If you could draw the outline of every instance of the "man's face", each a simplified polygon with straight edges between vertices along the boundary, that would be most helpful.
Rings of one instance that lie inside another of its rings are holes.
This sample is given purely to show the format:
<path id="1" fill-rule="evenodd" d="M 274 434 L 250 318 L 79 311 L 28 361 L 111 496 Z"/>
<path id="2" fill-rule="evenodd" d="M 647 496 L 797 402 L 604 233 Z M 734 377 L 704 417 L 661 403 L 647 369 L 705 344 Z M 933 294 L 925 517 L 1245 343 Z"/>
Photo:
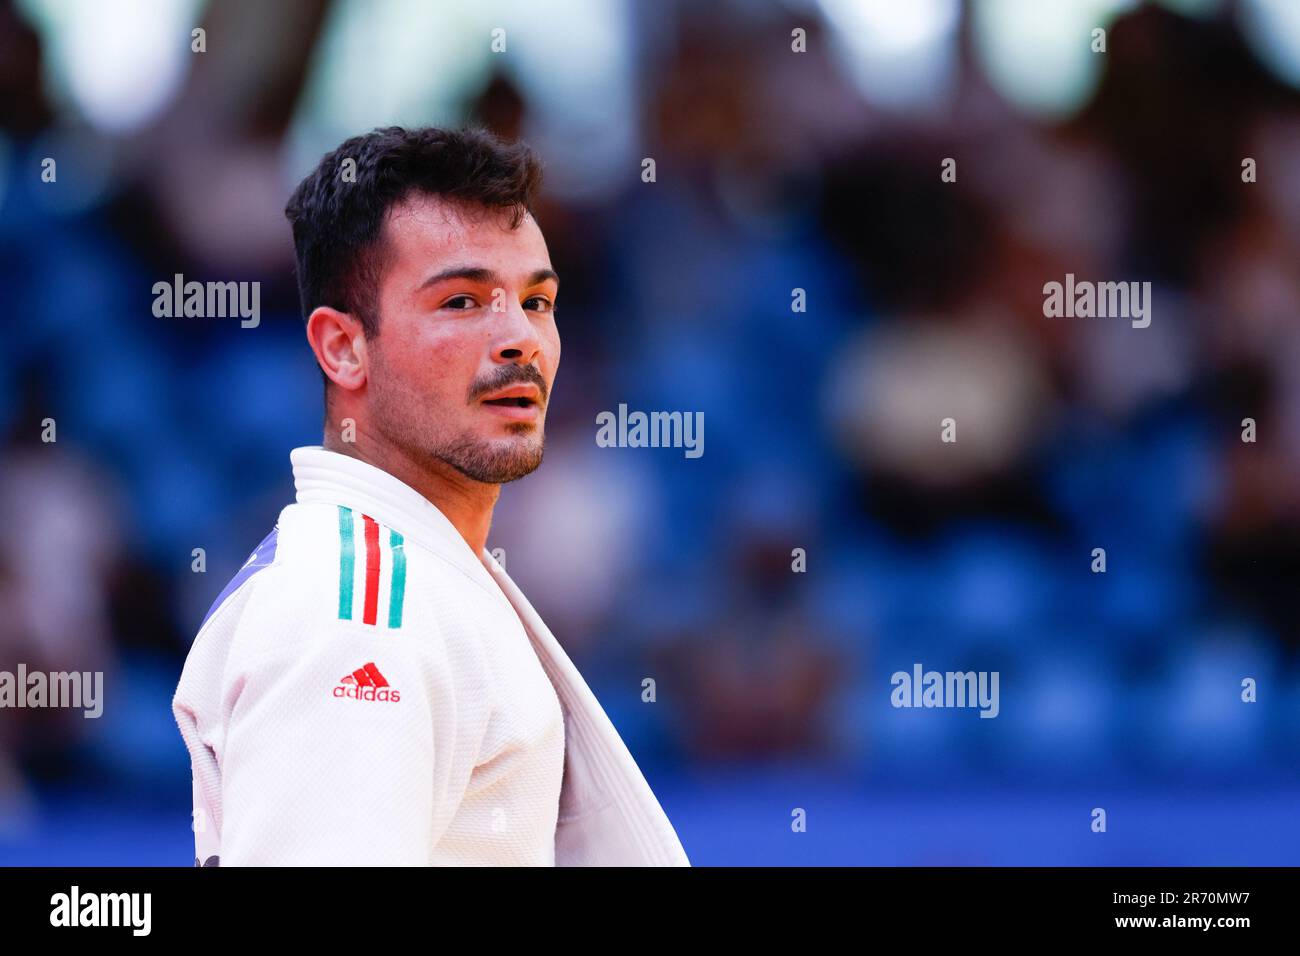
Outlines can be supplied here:
<path id="1" fill-rule="evenodd" d="M 368 342 L 367 394 L 376 429 L 415 460 L 442 461 L 476 481 L 497 484 L 514 480 L 532 472 L 542 461 L 545 412 L 560 356 L 560 342 L 552 311 L 559 287 L 542 234 L 531 215 L 512 230 L 507 214 L 458 204 L 418 193 L 390 209 L 385 228 L 385 263 L 379 288 L 378 336 Z"/>

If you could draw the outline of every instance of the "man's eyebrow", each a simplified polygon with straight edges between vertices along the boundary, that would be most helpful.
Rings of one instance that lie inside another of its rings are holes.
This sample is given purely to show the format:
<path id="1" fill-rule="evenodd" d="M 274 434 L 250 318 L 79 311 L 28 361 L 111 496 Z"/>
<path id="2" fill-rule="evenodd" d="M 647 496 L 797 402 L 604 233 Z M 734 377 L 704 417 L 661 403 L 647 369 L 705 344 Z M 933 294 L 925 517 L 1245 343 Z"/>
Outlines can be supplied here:
<path id="1" fill-rule="evenodd" d="M 459 279 L 476 283 L 503 286 L 494 270 L 478 267 L 452 267 L 427 278 L 420 284 L 419 291 L 441 282 L 454 279 Z M 552 269 L 545 268 L 534 271 L 527 279 L 526 286 L 534 286 L 549 280 L 559 284 L 558 274 Z"/>
<path id="2" fill-rule="evenodd" d="M 497 274 L 489 269 L 478 267 L 452 267 L 427 278 L 418 288 L 422 290 L 443 281 L 454 279 L 460 279 L 476 283 L 500 285 Z"/>
<path id="3" fill-rule="evenodd" d="M 559 275 L 552 269 L 548 268 L 544 268 L 536 271 L 530 276 L 526 284 L 528 286 L 538 285 L 548 280 L 554 281 L 558 287 L 559 281 Z"/>

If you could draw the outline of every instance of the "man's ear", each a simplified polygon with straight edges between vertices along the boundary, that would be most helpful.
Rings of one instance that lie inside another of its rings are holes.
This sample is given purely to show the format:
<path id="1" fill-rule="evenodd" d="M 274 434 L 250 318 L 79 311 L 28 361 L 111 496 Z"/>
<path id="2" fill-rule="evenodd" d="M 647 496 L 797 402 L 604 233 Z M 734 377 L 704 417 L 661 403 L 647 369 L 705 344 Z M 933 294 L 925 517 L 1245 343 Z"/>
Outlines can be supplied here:
<path id="1" fill-rule="evenodd" d="M 308 318 L 306 326 L 307 339 L 324 373 L 333 383 L 347 390 L 354 390 L 364 386 L 368 374 L 365 336 L 361 321 L 351 314 L 325 306 L 316 308 Z"/>

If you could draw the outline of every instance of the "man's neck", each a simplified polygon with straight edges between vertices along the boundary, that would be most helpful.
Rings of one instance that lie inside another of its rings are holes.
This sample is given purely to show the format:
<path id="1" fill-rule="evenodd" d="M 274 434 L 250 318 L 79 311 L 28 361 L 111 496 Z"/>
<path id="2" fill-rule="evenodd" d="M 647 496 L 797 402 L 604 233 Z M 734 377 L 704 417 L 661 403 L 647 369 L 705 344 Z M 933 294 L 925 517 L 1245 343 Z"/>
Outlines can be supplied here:
<path id="1" fill-rule="evenodd" d="M 323 441 L 325 449 L 362 460 L 388 473 L 417 491 L 444 514 L 469 545 L 477 558 L 484 550 L 490 528 L 493 511 L 501 486 L 472 480 L 441 461 L 415 460 L 401 450 L 357 428 L 356 441 L 345 442 L 336 437 L 340 432 L 331 425 L 327 425 Z"/>

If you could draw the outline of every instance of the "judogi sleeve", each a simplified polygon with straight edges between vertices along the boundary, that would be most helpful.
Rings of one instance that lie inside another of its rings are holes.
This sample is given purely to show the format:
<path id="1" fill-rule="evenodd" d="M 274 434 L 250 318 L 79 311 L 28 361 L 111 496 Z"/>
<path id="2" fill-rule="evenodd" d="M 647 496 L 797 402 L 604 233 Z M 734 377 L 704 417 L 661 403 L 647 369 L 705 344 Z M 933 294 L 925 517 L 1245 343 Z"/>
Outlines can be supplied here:
<path id="1" fill-rule="evenodd" d="M 431 699 L 438 686 L 437 664 L 418 643 L 381 636 L 359 624 L 340 620 L 323 626 L 308 637 L 231 662 L 223 681 L 226 719 L 221 771 L 223 814 L 220 865 L 427 865 L 434 840 L 436 733 Z"/>

